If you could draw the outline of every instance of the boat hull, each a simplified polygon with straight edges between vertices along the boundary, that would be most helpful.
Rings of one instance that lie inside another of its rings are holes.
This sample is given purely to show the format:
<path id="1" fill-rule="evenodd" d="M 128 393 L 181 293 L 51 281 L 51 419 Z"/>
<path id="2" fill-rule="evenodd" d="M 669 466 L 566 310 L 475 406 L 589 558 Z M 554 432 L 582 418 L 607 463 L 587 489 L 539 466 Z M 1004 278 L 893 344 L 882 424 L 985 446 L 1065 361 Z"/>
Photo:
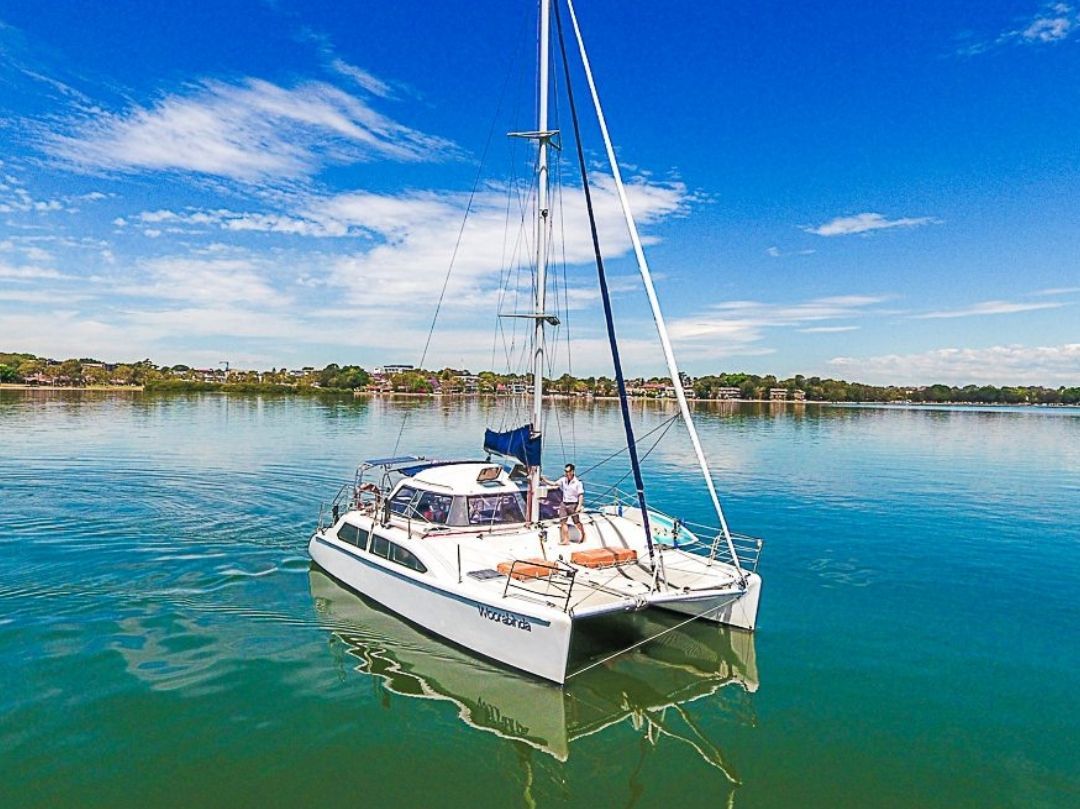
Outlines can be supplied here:
<path id="1" fill-rule="evenodd" d="M 495 603 L 458 590 L 451 591 L 396 565 L 351 550 L 317 532 L 310 540 L 309 553 L 315 563 L 338 581 L 425 629 L 473 652 L 553 682 L 564 683 L 572 631 L 572 620 L 564 612 L 520 607 L 509 609 L 502 603 Z"/>
<path id="2" fill-rule="evenodd" d="M 672 598 L 654 597 L 650 599 L 650 605 L 663 609 L 687 615 L 696 616 L 704 620 L 751 631 L 756 627 L 761 588 L 761 578 L 757 573 L 747 574 L 745 590 L 734 593 L 729 592 L 707 593 L 692 595 L 680 594 Z"/>

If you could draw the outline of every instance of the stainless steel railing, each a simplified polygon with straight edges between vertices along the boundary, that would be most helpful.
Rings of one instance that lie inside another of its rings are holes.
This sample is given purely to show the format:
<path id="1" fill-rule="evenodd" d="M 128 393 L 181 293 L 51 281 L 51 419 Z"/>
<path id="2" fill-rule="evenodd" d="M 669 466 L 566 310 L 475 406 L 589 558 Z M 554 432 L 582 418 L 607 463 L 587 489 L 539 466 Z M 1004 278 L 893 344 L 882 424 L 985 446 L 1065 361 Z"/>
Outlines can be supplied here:
<path id="1" fill-rule="evenodd" d="M 747 572 L 757 573 L 764 544 L 764 539 L 731 531 L 730 535 L 737 559 L 732 558 L 719 526 L 687 521 L 650 507 L 650 515 L 670 524 L 670 529 L 666 525 L 663 534 L 654 531 L 654 542 L 665 547 L 673 547 L 689 552 L 706 556 L 726 564 L 736 564 Z M 637 509 L 637 495 L 613 488 L 614 506 Z M 683 526 L 688 530 L 680 536 L 680 530 Z"/>

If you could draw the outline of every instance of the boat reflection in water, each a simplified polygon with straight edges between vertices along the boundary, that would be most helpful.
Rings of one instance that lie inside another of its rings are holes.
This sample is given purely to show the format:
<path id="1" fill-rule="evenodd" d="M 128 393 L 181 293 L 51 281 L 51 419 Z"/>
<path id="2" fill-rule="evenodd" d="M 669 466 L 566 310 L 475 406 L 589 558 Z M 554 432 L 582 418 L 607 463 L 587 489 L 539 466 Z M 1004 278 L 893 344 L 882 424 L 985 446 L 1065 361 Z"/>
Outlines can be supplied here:
<path id="1" fill-rule="evenodd" d="M 342 587 L 318 569 L 312 567 L 309 584 L 321 624 L 344 644 L 345 651 L 359 662 L 355 669 L 381 679 L 390 691 L 406 696 L 454 702 L 463 722 L 477 729 L 523 742 L 566 762 L 571 742 L 627 721 L 654 745 L 663 735 L 686 743 L 734 784 L 739 779 L 716 744 L 708 739 L 690 713 L 690 703 L 724 692 L 724 708 L 740 724 L 755 724 L 750 695 L 758 689 L 753 633 L 695 621 L 611 659 L 596 656 L 600 649 L 624 648 L 686 620 L 684 616 L 667 616 L 654 610 L 589 623 L 575 640 L 573 670 L 586 669 L 559 686 L 515 673 L 428 635 Z"/>

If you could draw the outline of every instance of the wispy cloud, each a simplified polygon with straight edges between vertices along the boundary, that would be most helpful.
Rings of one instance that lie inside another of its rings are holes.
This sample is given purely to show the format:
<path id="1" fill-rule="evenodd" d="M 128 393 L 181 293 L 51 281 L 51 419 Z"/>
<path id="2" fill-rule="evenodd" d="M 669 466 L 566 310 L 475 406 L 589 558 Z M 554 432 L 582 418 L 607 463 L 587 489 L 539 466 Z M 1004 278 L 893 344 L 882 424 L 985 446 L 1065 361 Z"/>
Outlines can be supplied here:
<path id="1" fill-rule="evenodd" d="M 1004 345 L 978 349 L 966 348 L 943 348 L 920 353 L 883 355 L 862 358 L 854 357 L 836 357 L 828 362 L 841 376 L 866 382 L 885 384 L 928 384 L 939 382 L 950 384 L 1076 384 L 1080 377 L 1080 342 L 1053 346 Z"/>
<path id="2" fill-rule="evenodd" d="M 1007 314 L 1029 311 L 1060 308 L 1068 304 L 1061 302 L 1019 302 L 996 300 L 991 300 L 956 309 L 940 310 L 925 313 L 910 315 L 912 319 L 942 319 Z"/>
<path id="3" fill-rule="evenodd" d="M 372 239 L 374 246 L 334 261 L 330 282 L 344 287 L 355 302 L 362 303 L 383 299 L 391 303 L 425 303 L 436 298 L 460 232 L 461 236 L 448 292 L 457 305 L 486 303 L 486 296 L 498 291 L 500 273 L 531 261 L 531 212 L 516 211 L 512 219 L 518 223 L 507 232 L 507 188 L 494 185 L 474 196 L 470 215 L 461 231 L 467 196 L 463 194 L 419 193 L 396 196 L 377 195 L 365 192 L 345 194 L 310 205 L 305 216 L 328 227 L 341 227 Z M 681 213 L 692 199 L 682 183 L 652 183 L 638 177 L 626 187 L 639 224 L 646 228 L 655 222 Z M 600 240 L 608 258 L 626 254 L 631 248 L 612 179 L 608 176 L 594 175 L 593 200 Z M 557 259 L 572 265 L 592 261 L 593 251 L 581 195 L 566 193 L 562 206 Z M 646 235 L 645 242 L 654 244 L 657 238 Z"/>
<path id="4" fill-rule="evenodd" d="M 881 296 L 847 295 L 816 298 L 799 303 L 775 304 L 752 301 L 732 301 L 715 305 L 695 315 L 673 319 L 668 325 L 672 338 L 680 347 L 680 352 L 689 350 L 692 356 L 721 356 L 727 354 L 762 353 L 764 347 L 757 344 L 766 338 L 768 330 L 784 327 L 813 332 L 851 331 L 860 327 L 850 323 L 811 326 L 807 324 L 833 320 L 848 321 L 865 317 L 877 310 L 873 308 L 889 299 Z"/>
<path id="5" fill-rule="evenodd" d="M 44 146 L 55 156 L 82 169 L 131 171 L 166 170 L 192 172 L 250 182 L 274 178 L 298 179 L 314 175 L 324 164 L 358 162 L 379 158 L 406 161 L 441 159 L 455 150 L 447 140 L 419 132 L 375 111 L 367 102 L 324 82 L 310 82 L 287 88 L 252 77 L 237 85 L 208 80 L 183 92 L 169 95 L 150 106 L 136 106 L 120 113 L 100 112 L 72 123 L 69 133 L 47 135 Z"/>
<path id="6" fill-rule="evenodd" d="M 1052 296 L 1065 295 L 1080 292 L 1080 286 L 1073 286 L 1071 287 L 1059 287 L 1040 290 L 1029 294 L 1037 296 Z"/>
<path id="7" fill-rule="evenodd" d="M 839 217 L 817 226 L 802 226 L 803 230 L 809 233 L 827 237 L 850 235 L 864 233 L 876 230 L 896 228 L 908 228 L 941 223 L 933 217 L 904 217 L 890 220 L 881 214 L 868 212 L 846 217 Z"/>
<path id="8" fill-rule="evenodd" d="M 380 97 L 386 98 L 392 95 L 391 86 L 364 69 L 346 62 L 337 56 L 330 63 L 330 67 L 336 72 L 353 80 L 361 87 L 371 93 Z"/>
<path id="9" fill-rule="evenodd" d="M 64 277 L 61 273 L 54 269 L 30 265 L 13 265 L 0 261 L 0 278 L 24 281 L 31 280 L 54 279 L 60 279 Z"/>
<path id="10" fill-rule="evenodd" d="M 800 332 L 805 333 L 839 333 L 857 330 L 861 327 L 853 325 L 846 325 L 842 326 L 826 326 L 812 327 L 799 329 Z"/>
<path id="11" fill-rule="evenodd" d="M 312 284 L 340 287 L 354 304 L 376 308 L 409 305 L 410 311 L 435 303 L 455 247 L 461 234 L 447 295 L 455 308 L 494 306 L 509 270 L 527 263 L 533 255 L 532 211 L 519 209 L 511 211 L 508 231 L 508 199 L 517 200 L 516 190 L 494 182 L 473 195 L 469 217 L 461 231 L 470 195 L 459 192 L 433 191 L 388 194 L 358 191 L 329 195 L 287 195 L 284 210 L 249 212 L 197 209 L 144 211 L 113 222 L 118 228 L 137 227 L 150 237 L 164 230 L 179 233 L 204 234 L 210 231 L 257 232 L 323 239 L 349 237 L 350 241 L 332 247 L 317 261 L 326 271 L 310 279 Z M 626 187 L 638 221 L 646 230 L 644 240 L 648 245 L 657 241 L 646 232 L 651 224 L 684 213 L 695 199 L 681 183 L 651 182 L 637 176 Z M 593 177 L 594 204 L 601 243 L 608 258 L 629 253 L 630 244 L 612 178 L 598 174 Z M 592 262 L 592 244 L 581 196 L 567 189 L 559 215 L 557 260 L 573 264 Z M 568 289 L 568 304 L 578 308 L 596 298 L 592 289 Z"/>
<path id="12" fill-rule="evenodd" d="M 960 56 L 975 56 L 1005 45 L 1016 45 L 1020 46 L 1043 45 L 1064 41 L 1080 30 L 1080 16 L 1072 6 L 1063 2 L 1052 2 L 1045 5 L 1032 17 L 1021 22 L 1018 27 L 1007 29 L 992 39 L 966 44 L 957 51 Z"/>
<path id="13" fill-rule="evenodd" d="M 147 261 L 141 266 L 142 278 L 134 283 L 121 286 L 117 291 L 125 295 L 172 301 L 186 301 L 219 307 L 232 304 L 261 308 L 281 306 L 289 302 L 289 297 L 276 289 L 267 279 L 265 267 L 257 259 L 233 258 L 168 257 Z"/>
<path id="14" fill-rule="evenodd" d="M 776 246 L 771 246 L 764 251 L 769 257 L 778 258 L 790 256 L 805 256 L 813 254 L 817 251 L 813 249 L 803 249 L 792 251 L 782 251 Z"/>

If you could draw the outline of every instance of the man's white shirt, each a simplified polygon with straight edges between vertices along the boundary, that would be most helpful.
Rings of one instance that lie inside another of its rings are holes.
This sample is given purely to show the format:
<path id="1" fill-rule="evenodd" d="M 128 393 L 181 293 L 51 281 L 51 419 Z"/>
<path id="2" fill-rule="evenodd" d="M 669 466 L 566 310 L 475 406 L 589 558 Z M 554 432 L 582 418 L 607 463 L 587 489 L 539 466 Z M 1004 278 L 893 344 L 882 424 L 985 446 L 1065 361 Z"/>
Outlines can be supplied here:
<path id="1" fill-rule="evenodd" d="M 581 501 L 584 496 L 584 488 L 579 478 L 575 477 L 572 481 L 563 476 L 557 482 L 561 492 L 563 503 L 576 503 Z"/>

